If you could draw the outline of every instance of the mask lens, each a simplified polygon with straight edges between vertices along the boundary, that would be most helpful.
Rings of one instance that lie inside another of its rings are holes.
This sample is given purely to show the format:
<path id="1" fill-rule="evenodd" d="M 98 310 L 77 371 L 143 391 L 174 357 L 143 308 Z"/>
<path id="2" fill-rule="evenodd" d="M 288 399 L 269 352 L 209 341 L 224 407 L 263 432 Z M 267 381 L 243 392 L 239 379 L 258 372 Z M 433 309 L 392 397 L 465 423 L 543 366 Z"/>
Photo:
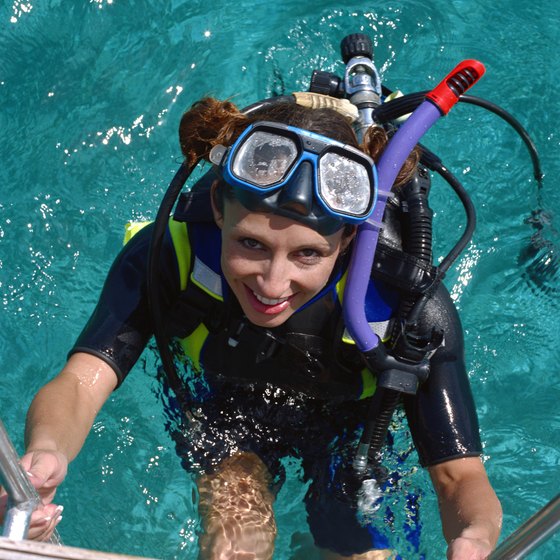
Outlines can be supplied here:
<path id="1" fill-rule="evenodd" d="M 268 187 L 282 180 L 298 155 L 298 150 L 294 141 L 286 137 L 258 130 L 247 139 L 236 153 L 232 168 L 234 175 L 247 182 L 260 187 Z"/>
<path id="2" fill-rule="evenodd" d="M 370 181 L 370 177 L 364 165 L 333 152 L 324 155 L 319 162 L 320 195 L 332 210 L 356 216 L 364 215 L 369 207 L 372 195 L 373 186 Z"/>

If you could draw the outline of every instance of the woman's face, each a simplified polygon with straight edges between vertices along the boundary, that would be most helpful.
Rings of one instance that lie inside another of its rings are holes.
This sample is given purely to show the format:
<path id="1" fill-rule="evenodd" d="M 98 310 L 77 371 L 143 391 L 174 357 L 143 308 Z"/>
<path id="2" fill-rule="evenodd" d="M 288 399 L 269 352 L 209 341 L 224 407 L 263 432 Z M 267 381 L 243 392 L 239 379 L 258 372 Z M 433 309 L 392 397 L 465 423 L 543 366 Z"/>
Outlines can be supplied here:
<path id="1" fill-rule="evenodd" d="M 272 328 L 283 324 L 292 314 L 321 290 L 328 281 L 338 256 L 350 242 L 353 236 L 343 236 L 343 229 L 329 236 L 323 236 L 312 229 L 296 221 L 269 213 L 250 212 L 237 201 L 225 199 L 223 215 L 214 207 L 215 221 L 222 231 L 222 243 L 221 266 L 226 279 L 248 319 L 255 325 Z"/>

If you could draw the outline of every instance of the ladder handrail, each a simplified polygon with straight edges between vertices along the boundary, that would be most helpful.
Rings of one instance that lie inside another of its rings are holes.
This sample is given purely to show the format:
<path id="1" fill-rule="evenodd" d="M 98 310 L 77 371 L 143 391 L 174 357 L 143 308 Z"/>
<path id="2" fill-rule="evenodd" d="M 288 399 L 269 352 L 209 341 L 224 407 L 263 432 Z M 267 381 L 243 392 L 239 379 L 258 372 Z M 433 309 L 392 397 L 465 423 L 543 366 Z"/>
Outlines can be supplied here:
<path id="1" fill-rule="evenodd" d="M 0 537 L 0 560 L 14 560 L 15 558 L 29 560 L 157 560 L 157 559 L 102 551 L 64 546 L 65 545 L 57 546 L 47 543 L 27 540 L 15 541 L 4 537 Z"/>

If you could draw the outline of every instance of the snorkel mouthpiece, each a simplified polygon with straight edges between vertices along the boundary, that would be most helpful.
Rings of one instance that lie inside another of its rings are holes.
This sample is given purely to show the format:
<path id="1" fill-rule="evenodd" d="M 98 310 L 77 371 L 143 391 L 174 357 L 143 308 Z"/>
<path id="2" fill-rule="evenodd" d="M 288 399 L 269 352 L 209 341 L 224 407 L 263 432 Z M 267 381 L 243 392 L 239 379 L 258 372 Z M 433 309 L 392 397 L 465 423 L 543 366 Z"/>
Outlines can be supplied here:
<path id="1" fill-rule="evenodd" d="M 459 100 L 460 96 L 468 90 L 485 72 L 485 68 L 483 64 L 478 61 L 470 59 L 460 62 L 446 77 L 443 81 L 426 96 L 426 99 L 430 101 L 436 105 L 445 116 L 450 110 Z"/>

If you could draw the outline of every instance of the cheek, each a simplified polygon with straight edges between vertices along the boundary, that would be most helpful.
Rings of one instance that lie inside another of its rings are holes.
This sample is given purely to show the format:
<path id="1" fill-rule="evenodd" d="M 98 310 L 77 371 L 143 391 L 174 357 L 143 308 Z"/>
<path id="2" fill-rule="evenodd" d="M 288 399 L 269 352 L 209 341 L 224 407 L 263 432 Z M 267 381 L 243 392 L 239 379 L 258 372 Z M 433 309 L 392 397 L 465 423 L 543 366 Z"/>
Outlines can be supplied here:
<path id="1" fill-rule="evenodd" d="M 300 274 L 298 274 L 300 285 L 304 287 L 306 290 L 315 294 L 325 287 L 331 276 L 335 262 L 334 260 L 323 263 L 320 266 L 309 269 L 300 270 Z"/>
<path id="2" fill-rule="evenodd" d="M 249 260 L 241 254 L 240 248 L 234 243 L 225 243 L 222 250 L 221 261 L 222 270 L 227 280 L 230 281 L 237 277 L 243 276 L 250 273 L 251 265 Z"/>

